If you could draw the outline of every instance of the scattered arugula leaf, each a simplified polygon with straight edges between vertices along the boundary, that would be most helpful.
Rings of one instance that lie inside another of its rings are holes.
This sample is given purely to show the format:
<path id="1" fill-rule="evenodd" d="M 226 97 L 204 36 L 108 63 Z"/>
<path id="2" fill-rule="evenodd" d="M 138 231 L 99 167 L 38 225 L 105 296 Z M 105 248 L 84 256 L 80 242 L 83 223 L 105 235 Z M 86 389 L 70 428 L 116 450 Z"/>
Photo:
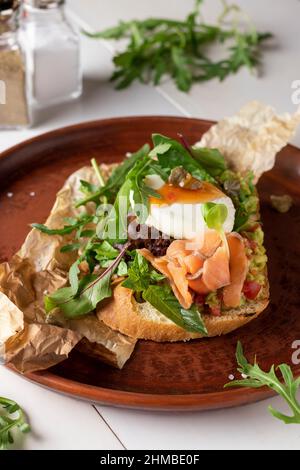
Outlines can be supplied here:
<path id="1" fill-rule="evenodd" d="M 187 331 L 200 333 L 204 335 L 208 334 L 207 330 L 200 313 L 194 305 L 188 310 L 182 308 L 182 307 L 172 292 L 171 287 L 165 284 L 164 286 L 150 285 L 143 293 L 143 299 L 148 302 L 160 312 L 176 324 Z"/>
<path id="2" fill-rule="evenodd" d="M 14 442 L 12 431 L 17 428 L 20 432 L 25 433 L 30 432 L 30 425 L 27 423 L 25 414 L 23 410 L 15 401 L 2 397 L 0 397 L 0 405 L 6 413 L 6 415 L 0 414 L 0 450 L 4 450 L 8 449 L 10 445 Z M 14 418 L 10 415 L 13 415 L 17 413 L 17 417 Z"/>
<path id="3" fill-rule="evenodd" d="M 276 373 L 276 370 L 274 364 L 271 368 L 269 372 L 264 372 L 259 366 L 256 361 L 253 365 L 249 363 L 244 355 L 243 348 L 240 340 L 237 345 L 236 356 L 237 362 L 239 366 L 238 371 L 248 377 L 242 380 L 236 380 L 225 385 L 225 388 L 238 386 L 242 387 L 259 388 L 266 386 L 270 388 L 280 395 L 288 404 L 293 414 L 292 416 L 287 416 L 271 407 L 268 408 L 271 414 L 286 424 L 300 424 L 300 404 L 297 398 L 297 392 L 300 386 L 300 377 L 294 379 L 291 367 L 286 364 L 282 364 L 277 367 L 281 373 L 284 381 L 284 383 L 281 382 Z"/>
<path id="4" fill-rule="evenodd" d="M 136 80 L 145 83 L 153 82 L 157 86 L 165 76 L 171 77 L 180 91 L 188 92 L 194 83 L 215 79 L 223 80 L 229 75 L 235 73 L 242 67 L 247 67 L 250 71 L 260 63 L 261 44 L 273 35 L 269 33 L 258 33 L 252 24 L 245 30 L 244 24 L 240 26 L 242 15 L 239 9 L 225 3 L 224 10 L 217 23 L 212 25 L 205 23 L 201 14 L 200 7 L 203 1 L 195 0 L 195 6 L 192 12 L 182 21 L 160 18 L 152 18 L 140 21 L 136 20 L 121 22 L 115 27 L 92 34 L 84 32 L 87 36 L 96 39 L 102 39 L 127 40 L 127 46 L 124 52 L 118 53 L 114 56 L 115 71 L 110 79 L 116 82 L 116 89 L 122 89 L 128 87 Z M 217 45 L 224 49 L 224 58 L 214 61 L 209 54 L 209 45 Z M 225 22 L 231 12 L 236 13 L 231 25 Z"/>

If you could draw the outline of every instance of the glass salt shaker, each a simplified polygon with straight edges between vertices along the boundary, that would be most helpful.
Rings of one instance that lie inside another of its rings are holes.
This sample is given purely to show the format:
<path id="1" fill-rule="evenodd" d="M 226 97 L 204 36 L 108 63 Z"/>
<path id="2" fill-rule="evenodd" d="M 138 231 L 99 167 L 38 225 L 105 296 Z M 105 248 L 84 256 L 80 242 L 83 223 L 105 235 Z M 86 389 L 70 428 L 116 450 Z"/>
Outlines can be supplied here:
<path id="1" fill-rule="evenodd" d="M 15 0 L 0 1 L 0 129 L 16 129 L 28 127 L 30 123 L 30 119 L 26 94 L 26 82 L 24 57 L 18 39 L 18 17 L 20 2 Z"/>
<path id="2" fill-rule="evenodd" d="M 73 29 L 66 19 L 64 9 L 64 0 L 24 0 L 21 24 L 21 39 L 26 53 L 28 78 L 28 91 L 32 104 L 36 107 L 43 107 L 68 101 L 79 97 L 82 92 L 82 75 L 80 63 L 80 53 L 79 36 Z"/>

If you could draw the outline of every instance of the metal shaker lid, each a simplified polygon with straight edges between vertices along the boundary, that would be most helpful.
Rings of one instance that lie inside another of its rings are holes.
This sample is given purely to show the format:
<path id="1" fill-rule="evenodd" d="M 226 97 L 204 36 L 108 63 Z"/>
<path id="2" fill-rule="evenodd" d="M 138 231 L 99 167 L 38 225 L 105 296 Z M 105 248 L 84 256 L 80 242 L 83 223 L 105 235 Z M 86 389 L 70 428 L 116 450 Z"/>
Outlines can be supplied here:
<path id="1" fill-rule="evenodd" d="M 25 4 L 34 8 L 43 9 L 48 9 L 55 8 L 65 3 L 65 0 L 24 0 L 24 2 Z"/>

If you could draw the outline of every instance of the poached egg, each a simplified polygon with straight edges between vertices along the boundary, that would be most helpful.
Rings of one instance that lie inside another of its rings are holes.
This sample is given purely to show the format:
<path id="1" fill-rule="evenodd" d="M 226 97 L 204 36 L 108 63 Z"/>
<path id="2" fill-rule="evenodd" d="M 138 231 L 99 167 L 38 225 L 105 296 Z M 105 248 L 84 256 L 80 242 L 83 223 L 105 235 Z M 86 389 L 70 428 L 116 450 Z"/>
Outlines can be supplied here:
<path id="1" fill-rule="evenodd" d="M 206 182 L 202 182 L 201 186 L 197 189 L 188 189 L 167 184 L 157 175 L 150 175 L 145 178 L 146 185 L 155 190 L 160 196 L 160 198 L 150 197 L 150 207 L 146 225 L 153 227 L 165 234 L 176 239 L 185 239 L 190 240 L 199 236 L 203 236 L 205 232 L 208 228 L 203 217 L 202 210 L 205 203 L 212 202 L 218 204 L 224 204 L 227 208 L 228 212 L 227 217 L 223 225 L 223 229 L 227 234 L 233 230 L 235 215 L 235 208 L 231 199 L 227 196 L 219 189 L 210 183 Z"/>

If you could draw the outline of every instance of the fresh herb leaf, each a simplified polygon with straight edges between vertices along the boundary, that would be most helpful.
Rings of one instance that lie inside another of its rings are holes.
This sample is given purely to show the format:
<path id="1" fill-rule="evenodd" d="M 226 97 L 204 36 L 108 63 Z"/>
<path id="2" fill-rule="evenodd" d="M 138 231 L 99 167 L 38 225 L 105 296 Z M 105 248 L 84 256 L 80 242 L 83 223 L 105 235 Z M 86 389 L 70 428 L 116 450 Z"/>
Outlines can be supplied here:
<path id="1" fill-rule="evenodd" d="M 149 154 L 150 150 L 150 146 L 146 144 L 137 151 L 138 152 L 133 153 L 130 157 L 125 159 L 122 164 L 117 166 L 114 170 L 104 186 L 101 185 L 97 190 L 92 192 L 89 196 L 82 200 L 77 203 L 76 206 L 77 207 L 84 205 L 92 201 L 97 203 L 102 195 L 116 194 L 123 184 L 129 172 L 139 160 L 143 158 Z"/>
<path id="2" fill-rule="evenodd" d="M 66 287 L 59 289 L 54 293 L 45 297 L 45 308 L 47 313 L 48 313 L 55 308 L 59 308 L 63 313 L 66 318 L 75 318 L 92 312 L 102 300 L 111 296 L 111 277 L 117 268 L 129 245 L 127 242 L 123 247 L 118 256 L 104 272 L 98 276 L 92 274 L 84 277 L 77 283 L 74 279 L 74 285 L 70 287 Z M 76 294 L 74 294 L 75 288 L 77 288 Z"/>
<path id="3" fill-rule="evenodd" d="M 74 295 L 78 292 L 79 286 L 79 280 L 78 276 L 80 272 L 79 265 L 81 261 L 80 257 L 76 262 L 73 263 L 69 270 L 69 280 L 72 294 Z"/>
<path id="4" fill-rule="evenodd" d="M 149 154 L 150 157 L 154 157 L 158 155 L 161 155 L 165 153 L 171 148 L 172 144 L 170 143 L 163 143 L 159 144 L 152 149 Z"/>
<path id="5" fill-rule="evenodd" d="M 143 293 L 144 300 L 147 301 L 160 312 L 176 324 L 187 331 L 200 333 L 207 336 L 207 330 L 200 313 L 197 310 L 196 306 L 194 305 L 188 310 L 182 308 L 180 304 L 174 295 L 170 287 L 166 285 L 162 286 L 150 285 Z"/>
<path id="6" fill-rule="evenodd" d="M 76 235 L 76 238 L 90 238 L 94 237 L 95 233 L 95 230 L 91 229 L 84 229 L 84 227 L 80 229 L 79 230 Z"/>
<path id="7" fill-rule="evenodd" d="M 100 262 L 100 264 L 104 261 L 110 260 L 114 260 L 119 254 L 119 251 L 115 248 L 107 241 L 106 240 L 98 244 L 94 245 L 95 258 Z"/>
<path id="8" fill-rule="evenodd" d="M 294 379 L 291 367 L 286 364 L 281 364 L 276 368 L 280 371 L 283 378 L 283 384 L 277 376 L 275 366 L 272 366 L 269 372 L 264 372 L 255 361 L 253 365 L 248 362 L 244 354 L 241 342 L 238 342 L 236 352 L 236 357 L 239 368 L 237 369 L 241 374 L 245 374 L 247 378 L 243 380 L 236 380 L 225 385 L 225 388 L 238 386 L 243 387 L 260 388 L 266 386 L 278 393 L 288 404 L 292 412 L 292 416 L 287 416 L 271 407 L 268 408 L 271 414 L 275 417 L 287 424 L 300 424 L 300 404 L 297 398 L 297 392 L 300 386 L 300 378 Z"/>
<path id="9" fill-rule="evenodd" d="M 196 161 L 200 163 L 211 176 L 215 177 L 219 175 L 225 171 L 227 166 L 224 156 L 220 153 L 218 149 L 202 148 L 192 146 L 194 147 L 190 147 L 192 155 Z"/>
<path id="10" fill-rule="evenodd" d="M 42 224 L 35 223 L 31 224 L 31 227 L 37 229 L 43 233 L 47 234 L 48 235 L 65 235 L 70 234 L 74 231 L 92 222 L 94 217 L 91 215 L 85 214 L 76 219 L 74 219 L 74 223 L 67 225 L 60 229 L 50 229 L 44 225 Z"/>
<path id="11" fill-rule="evenodd" d="M 148 288 L 150 284 L 154 282 L 156 283 L 164 279 L 164 276 L 152 269 L 149 264 L 147 260 L 138 252 L 136 252 L 134 259 L 130 266 L 128 270 L 128 278 L 123 282 L 123 286 L 132 290 L 137 293 L 142 292 Z"/>
<path id="12" fill-rule="evenodd" d="M 80 180 L 80 191 L 84 194 L 88 195 L 92 194 L 97 191 L 98 188 L 99 187 L 91 183 L 84 180 Z"/>
<path id="13" fill-rule="evenodd" d="M 164 153 L 157 153 L 158 160 L 161 167 L 169 170 L 169 172 L 174 168 L 181 166 L 193 176 L 197 179 L 212 182 L 210 183 L 215 183 L 214 179 L 204 168 L 199 162 L 195 160 L 189 152 L 176 140 L 171 139 L 165 136 L 158 134 L 153 134 L 152 138 L 154 146 L 153 152 L 155 153 L 155 148 L 161 148 L 162 145 L 168 145 L 168 150 L 164 151 Z"/>
<path id="14" fill-rule="evenodd" d="M 7 414 L 0 414 L 0 450 L 4 450 L 8 449 L 10 445 L 14 442 L 12 431 L 17 428 L 20 432 L 25 433 L 30 432 L 30 425 L 27 423 L 25 414 L 23 410 L 16 402 L 6 398 L 0 396 L 0 405 Z M 16 414 L 18 415 L 14 418 L 11 416 Z"/>
<path id="15" fill-rule="evenodd" d="M 81 244 L 79 243 L 73 243 L 65 245 L 60 249 L 60 252 L 64 253 L 69 252 L 76 251 L 80 248 Z"/>
<path id="16" fill-rule="evenodd" d="M 262 42 L 272 36 L 268 33 L 258 33 L 251 24 L 245 29 L 244 14 L 237 18 L 238 9 L 231 5 L 225 4 L 224 11 L 216 24 L 207 24 L 200 13 L 201 1 L 195 0 L 195 6 L 192 12 L 182 21 L 160 18 L 152 18 L 140 21 L 121 22 L 115 27 L 94 34 L 84 33 L 90 37 L 97 39 L 110 39 L 121 40 L 126 39 L 127 46 L 124 52 L 117 53 L 114 58 L 115 70 L 111 78 L 116 84 L 116 89 L 123 89 L 129 86 L 136 80 L 142 83 L 152 82 L 158 86 L 166 75 L 171 77 L 179 90 L 187 92 L 194 83 L 215 79 L 223 80 L 230 74 L 236 73 L 241 67 L 247 67 L 250 71 L 260 63 L 260 55 Z M 224 48 L 224 57 L 220 60 L 213 60 L 209 53 L 211 49 L 207 46 L 215 46 L 216 44 Z M 233 10 L 236 14 L 230 25 L 227 17 Z"/>
<path id="17" fill-rule="evenodd" d="M 122 259 L 119 264 L 118 267 L 117 271 L 117 275 L 121 277 L 126 276 L 128 273 L 128 267 L 126 262 Z"/>
<path id="18" fill-rule="evenodd" d="M 119 241 L 123 242 L 127 240 L 127 219 L 129 208 L 135 214 L 139 223 L 144 224 L 147 218 L 149 211 L 149 196 L 161 197 L 158 193 L 146 185 L 145 181 L 145 177 L 157 170 L 158 163 L 151 159 L 148 154 L 138 160 L 127 174 L 124 182 L 116 196 L 113 208 L 102 222 L 97 228 L 97 234 L 100 239 L 104 239 L 116 242 Z"/>
<path id="19" fill-rule="evenodd" d="M 213 229 L 218 231 L 222 231 L 223 225 L 228 215 L 228 210 L 225 204 L 218 204 L 211 202 L 204 204 L 202 210 L 204 219 L 209 229 Z"/>

